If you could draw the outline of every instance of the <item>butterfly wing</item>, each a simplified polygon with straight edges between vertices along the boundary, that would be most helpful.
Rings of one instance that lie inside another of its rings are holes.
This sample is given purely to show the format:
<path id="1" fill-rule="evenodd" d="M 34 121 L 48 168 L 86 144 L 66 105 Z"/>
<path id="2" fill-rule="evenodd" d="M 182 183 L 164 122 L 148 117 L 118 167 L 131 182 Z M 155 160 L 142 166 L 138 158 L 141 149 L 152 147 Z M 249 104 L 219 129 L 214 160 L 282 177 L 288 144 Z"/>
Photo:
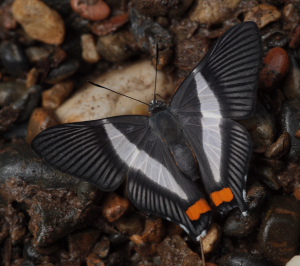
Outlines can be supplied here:
<path id="1" fill-rule="evenodd" d="M 262 60 L 262 49 L 260 36 L 256 24 L 252 22 L 247 22 L 236 25 L 219 39 L 203 60 L 192 72 L 182 84 L 174 96 L 170 105 L 172 111 L 178 115 L 188 140 L 194 151 L 199 164 L 200 171 L 205 188 L 218 210 L 222 213 L 227 211 L 238 205 L 242 211 L 246 211 L 245 196 L 245 189 L 246 175 L 252 149 L 251 140 L 246 130 L 231 119 L 236 118 L 246 118 L 253 112 L 255 104 L 257 84 Z"/>
<path id="2" fill-rule="evenodd" d="M 120 116 L 99 120 L 59 125 L 45 130 L 36 137 L 32 143 L 33 149 L 48 162 L 59 169 L 95 184 L 103 190 L 109 191 L 117 188 L 128 173 L 127 188 L 132 201 L 138 208 L 170 220 L 179 224 L 187 231 L 190 236 L 197 239 L 211 222 L 211 210 L 205 199 L 205 195 L 197 185 L 185 177 L 179 170 L 165 144 L 153 133 L 149 123 L 149 118 L 144 116 Z"/>

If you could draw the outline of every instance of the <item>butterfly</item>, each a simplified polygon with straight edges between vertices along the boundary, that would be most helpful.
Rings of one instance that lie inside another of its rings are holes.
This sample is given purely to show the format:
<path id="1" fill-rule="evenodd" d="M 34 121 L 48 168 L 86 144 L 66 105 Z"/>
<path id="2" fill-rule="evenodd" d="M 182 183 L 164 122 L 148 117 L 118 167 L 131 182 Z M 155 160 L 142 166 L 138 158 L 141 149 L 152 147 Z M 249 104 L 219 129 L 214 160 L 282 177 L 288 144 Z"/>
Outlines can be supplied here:
<path id="1" fill-rule="evenodd" d="M 32 141 L 32 147 L 36 153 L 52 165 L 62 171 L 76 176 L 95 185 L 104 191 L 112 191 L 118 188 L 127 176 L 127 190 L 129 198 L 137 208 L 177 223 L 194 239 L 199 240 L 206 232 L 212 222 L 213 210 L 223 214 L 238 206 L 243 213 L 247 211 L 245 192 L 247 172 L 252 150 L 252 143 L 248 132 L 233 119 L 243 119 L 249 117 L 254 111 L 259 74 L 262 63 L 262 48 L 261 39 L 257 25 L 253 22 L 244 22 L 233 27 L 218 39 L 203 59 L 181 84 L 169 103 L 153 100 L 149 106 L 150 116 L 135 115 L 110 117 L 104 119 L 58 125 L 44 130 Z"/>

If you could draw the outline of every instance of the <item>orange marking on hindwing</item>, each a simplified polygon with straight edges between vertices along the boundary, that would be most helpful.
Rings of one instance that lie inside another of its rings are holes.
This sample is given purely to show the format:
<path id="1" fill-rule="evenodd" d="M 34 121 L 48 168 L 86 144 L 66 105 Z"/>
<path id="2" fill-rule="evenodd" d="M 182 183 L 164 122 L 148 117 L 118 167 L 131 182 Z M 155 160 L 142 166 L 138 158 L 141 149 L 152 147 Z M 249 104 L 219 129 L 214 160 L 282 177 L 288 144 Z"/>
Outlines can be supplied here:
<path id="1" fill-rule="evenodd" d="M 234 199 L 234 195 L 231 189 L 229 188 L 223 188 L 222 190 L 211 193 L 211 198 L 215 205 L 216 206 L 218 206 L 224 202 L 230 202 Z"/>
<path id="2" fill-rule="evenodd" d="M 186 211 L 186 213 L 190 219 L 194 221 L 194 220 L 198 220 L 201 216 L 201 214 L 205 213 L 212 210 L 211 209 L 211 208 L 205 199 L 201 199 L 196 202 L 196 203 L 189 207 Z"/>

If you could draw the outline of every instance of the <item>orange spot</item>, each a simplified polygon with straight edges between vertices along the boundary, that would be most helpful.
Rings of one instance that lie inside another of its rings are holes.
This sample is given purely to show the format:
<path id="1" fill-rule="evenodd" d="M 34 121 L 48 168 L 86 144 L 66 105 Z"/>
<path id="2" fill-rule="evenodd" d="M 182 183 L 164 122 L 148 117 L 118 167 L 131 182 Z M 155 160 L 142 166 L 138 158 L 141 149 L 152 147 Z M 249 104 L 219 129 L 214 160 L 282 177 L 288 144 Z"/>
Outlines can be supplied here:
<path id="1" fill-rule="evenodd" d="M 190 219 L 194 221 L 194 220 L 198 220 L 201 216 L 201 214 L 205 213 L 212 210 L 211 209 L 211 208 L 205 199 L 199 199 L 195 204 L 191 206 L 187 209 L 186 213 Z"/>
<path id="2" fill-rule="evenodd" d="M 218 206 L 224 202 L 229 202 L 233 200 L 234 198 L 234 196 L 231 189 L 229 188 L 225 188 L 219 191 L 216 191 L 212 193 L 211 194 L 211 198 L 215 205 L 216 206 Z"/>

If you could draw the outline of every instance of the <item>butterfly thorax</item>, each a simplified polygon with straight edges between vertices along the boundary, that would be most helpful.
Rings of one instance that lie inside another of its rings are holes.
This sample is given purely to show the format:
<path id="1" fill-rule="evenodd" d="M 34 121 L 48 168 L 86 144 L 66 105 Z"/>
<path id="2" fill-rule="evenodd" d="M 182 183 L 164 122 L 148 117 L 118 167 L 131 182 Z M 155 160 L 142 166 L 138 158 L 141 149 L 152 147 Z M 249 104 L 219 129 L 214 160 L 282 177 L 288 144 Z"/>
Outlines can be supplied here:
<path id="1" fill-rule="evenodd" d="M 149 113 L 150 111 L 151 115 L 153 115 L 158 112 L 164 110 L 168 109 L 167 108 L 167 104 L 165 102 L 154 100 L 153 99 L 150 103 L 149 108 Z"/>
<path id="2" fill-rule="evenodd" d="M 198 178 L 198 165 L 193 152 L 188 142 L 185 134 L 179 121 L 177 116 L 168 108 L 165 103 L 164 109 L 161 109 L 152 114 L 149 121 L 154 134 L 161 140 L 172 155 L 178 168 L 188 177 L 194 180 Z"/>

